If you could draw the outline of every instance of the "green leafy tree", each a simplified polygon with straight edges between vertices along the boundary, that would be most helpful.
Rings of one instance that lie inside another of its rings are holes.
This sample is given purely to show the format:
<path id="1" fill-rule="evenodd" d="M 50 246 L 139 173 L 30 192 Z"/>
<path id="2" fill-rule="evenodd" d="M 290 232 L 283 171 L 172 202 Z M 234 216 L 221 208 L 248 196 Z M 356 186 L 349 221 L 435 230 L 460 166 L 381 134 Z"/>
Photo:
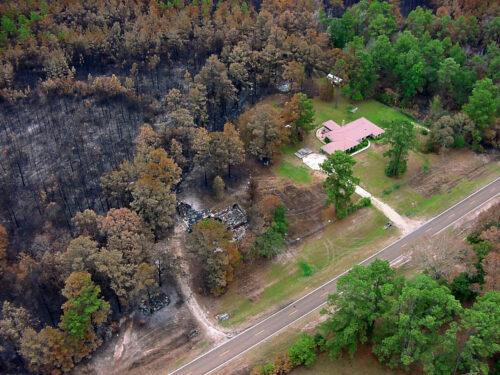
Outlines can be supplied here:
<path id="1" fill-rule="evenodd" d="M 388 309 L 387 301 L 388 297 L 397 293 L 400 288 L 401 281 L 395 278 L 395 272 L 389 265 L 387 261 L 377 260 L 368 266 L 356 266 L 345 275 L 339 278 L 337 285 L 337 293 L 329 296 L 328 302 L 330 317 L 322 327 L 328 338 L 325 345 L 331 357 L 336 358 L 345 350 L 352 356 L 356 351 L 359 343 L 367 343 L 374 328 L 375 321 Z"/>
<path id="2" fill-rule="evenodd" d="M 334 154 L 330 155 L 326 161 L 321 165 L 322 170 L 328 175 L 324 183 L 324 187 L 328 196 L 328 202 L 335 206 L 337 217 L 342 218 L 347 216 L 349 207 L 352 206 L 351 197 L 355 190 L 356 185 L 359 183 L 359 179 L 353 175 L 353 167 L 356 162 L 354 158 L 346 153 L 341 151 L 336 151 Z"/>
<path id="3" fill-rule="evenodd" d="M 290 359 L 293 366 L 311 366 L 316 360 L 317 355 L 316 352 L 316 344 L 314 338 L 310 335 L 304 334 L 300 336 L 288 350 L 288 354 Z"/>
<path id="4" fill-rule="evenodd" d="M 438 82 L 441 89 L 441 97 L 448 101 L 452 100 L 455 89 L 458 84 L 460 84 L 459 79 L 460 72 L 461 66 L 452 58 L 447 58 L 440 63 L 439 69 L 437 73 L 438 77 Z"/>
<path id="5" fill-rule="evenodd" d="M 499 110 L 500 106 L 500 98 L 498 94 L 498 87 L 494 84 L 492 80 L 488 78 L 484 78 L 483 80 L 477 81 L 469 98 L 468 103 L 464 105 L 463 110 L 475 124 L 480 135 L 483 136 L 486 130 L 493 125 L 495 117 Z"/>
<path id="6" fill-rule="evenodd" d="M 270 226 L 264 233 L 256 238 L 253 248 L 254 252 L 263 257 L 268 258 L 274 257 L 280 253 L 286 245 L 284 239 L 288 231 L 288 221 L 286 217 L 286 210 L 284 206 L 280 205 L 273 211 L 273 221 Z"/>
<path id="7" fill-rule="evenodd" d="M 381 316 L 381 324 L 375 337 L 374 351 L 380 361 L 392 368 L 402 366 L 406 368 L 414 363 L 421 362 L 425 363 L 431 358 L 439 345 L 441 332 L 462 310 L 460 303 L 456 300 L 447 287 L 439 284 L 433 279 L 426 275 L 419 275 L 413 280 L 406 282 L 399 295 L 391 301 L 390 308 Z"/>
<path id="8" fill-rule="evenodd" d="M 81 340 L 84 338 L 88 331 L 101 324 L 105 321 L 109 312 L 109 303 L 100 298 L 100 287 L 94 284 L 90 275 L 86 272 L 74 272 L 67 278 L 62 294 L 68 300 L 62 305 L 63 313 L 60 325 L 69 335 Z"/>
<path id="9" fill-rule="evenodd" d="M 313 104 L 312 99 L 309 99 L 306 94 L 300 93 L 298 94 L 299 100 L 299 106 L 298 117 L 295 122 L 295 125 L 307 133 L 314 129 L 314 121 L 315 113 Z"/>
<path id="10" fill-rule="evenodd" d="M 379 75 L 383 75 L 385 77 L 389 77 L 393 75 L 393 72 L 396 61 L 396 57 L 395 53 L 394 48 L 389 38 L 385 35 L 380 35 L 373 44 L 370 48 L 372 59 L 375 67 Z"/>
<path id="11" fill-rule="evenodd" d="M 409 121 L 396 120 L 391 122 L 387 128 L 384 137 L 384 142 L 390 145 L 390 149 L 384 152 L 384 156 L 389 158 L 389 162 L 385 170 L 386 175 L 392 177 L 397 177 L 405 173 L 407 168 L 407 160 L 409 151 L 413 146 L 415 142 L 415 136 L 413 124 Z"/>
<path id="12" fill-rule="evenodd" d="M 487 375 L 489 372 L 488 360 L 495 354 L 500 352 L 500 292 L 496 291 L 492 291 L 480 297 L 470 309 L 466 309 L 464 313 L 460 324 L 466 334 L 466 338 L 463 349 L 461 353 L 461 368 L 465 373 Z"/>
<path id="13" fill-rule="evenodd" d="M 344 48 L 346 44 L 350 42 L 356 35 L 355 30 L 355 21 L 352 14 L 348 9 L 341 18 L 332 18 L 326 21 L 327 25 L 327 30 L 333 45 L 338 48 Z"/>
<path id="14" fill-rule="evenodd" d="M 282 112 L 281 116 L 284 123 L 292 126 L 292 133 L 291 135 L 292 141 L 297 142 L 303 138 L 304 134 L 314 129 L 314 119 L 315 113 L 312 100 L 302 93 L 297 93 L 286 103 Z M 327 82 L 327 83 L 331 90 L 331 85 Z"/>
<path id="15" fill-rule="evenodd" d="M 346 46 L 348 59 L 347 60 L 349 68 L 349 80 L 343 90 L 350 98 L 357 100 L 362 100 L 370 97 L 373 95 L 377 77 L 374 63 L 373 62 L 372 55 L 365 50 L 364 42 L 363 38 L 357 37 Z"/>
<path id="16" fill-rule="evenodd" d="M 424 35 L 425 31 L 429 31 L 430 27 L 431 27 L 434 20 L 434 16 L 432 10 L 423 8 L 419 6 L 410 12 L 405 20 L 407 29 L 411 31 L 415 35 Z"/>
<path id="17" fill-rule="evenodd" d="M 417 39 L 412 34 L 406 31 L 400 35 L 395 44 L 395 50 L 397 55 L 396 64 L 394 70 L 398 80 L 399 90 L 405 104 L 409 103 L 412 98 L 422 89 L 425 82 L 424 72 L 425 62 L 421 53 Z"/>
<path id="18" fill-rule="evenodd" d="M 425 62 L 424 73 L 426 84 L 427 91 L 431 96 L 437 93 L 439 89 L 438 78 L 438 72 L 440 65 L 444 59 L 444 50 L 443 43 L 438 39 L 432 39 L 427 42 L 422 41 L 422 55 Z"/>

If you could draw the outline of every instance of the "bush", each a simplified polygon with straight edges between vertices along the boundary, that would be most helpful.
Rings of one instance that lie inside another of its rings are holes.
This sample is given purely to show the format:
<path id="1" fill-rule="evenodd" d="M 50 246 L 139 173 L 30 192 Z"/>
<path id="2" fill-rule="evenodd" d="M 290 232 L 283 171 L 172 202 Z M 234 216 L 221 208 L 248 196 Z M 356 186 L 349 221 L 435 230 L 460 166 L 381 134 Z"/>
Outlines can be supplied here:
<path id="1" fill-rule="evenodd" d="M 344 216 L 343 217 L 347 216 L 349 214 L 356 212 L 357 210 L 362 208 L 371 206 L 371 199 L 368 197 L 364 197 L 360 199 L 359 199 L 356 203 L 347 208 L 347 214 Z M 341 218 L 340 215 L 339 218 Z"/>
<path id="2" fill-rule="evenodd" d="M 285 244 L 283 236 L 276 228 L 274 225 L 269 228 L 261 235 L 256 238 L 254 245 L 254 250 L 259 256 L 267 258 L 272 258 L 281 253 L 283 249 Z"/>
<path id="3" fill-rule="evenodd" d="M 465 147 L 466 146 L 466 142 L 464 136 L 462 135 L 457 135 L 454 137 L 453 148 L 457 148 L 460 149 Z"/>
<path id="4" fill-rule="evenodd" d="M 426 162 L 422 165 L 422 171 L 424 174 L 428 174 L 430 169 L 430 167 L 428 161 L 424 161 Z"/>
<path id="5" fill-rule="evenodd" d="M 292 365 L 296 367 L 301 365 L 310 366 L 316 361 L 316 344 L 314 339 L 311 335 L 303 334 L 298 339 L 289 349 L 288 352 Z"/>
<path id="6" fill-rule="evenodd" d="M 402 186 L 398 183 L 397 183 L 395 184 L 394 184 L 389 188 L 383 190 L 383 195 L 388 195 L 397 190 Z"/>
<path id="7" fill-rule="evenodd" d="M 262 365 L 260 369 L 260 374 L 263 375 L 271 375 L 275 373 L 275 365 L 272 363 L 267 363 L 269 364 Z"/>
<path id="8" fill-rule="evenodd" d="M 284 206 L 280 204 L 274 211 L 273 218 L 274 222 L 273 224 L 278 232 L 284 236 L 287 234 L 289 225 L 286 216 L 286 210 Z"/>
<path id="9" fill-rule="evenodd" d="M 273 217 L 273 221 L 270 227 L 261 235 L 256 238 L 253 248 L 254 253 L 256 253 L 260 256 L 267 258 L 271 258 L 281 253 L 285 245 L 284 239 L 288 229 L 288 222 L 286 218 L 286 211 L 285 206 L 281 205 L 274 210 Z"/>
<path id="10" fill-rule="evenodd" d="M 421 129 L 420 133 L 422 134 L 420 135 L 427 136 L 429 133 L 430 132 L 426 129 Z"/>
<path id="11" fill-rule="evenodd" d="M 299 263 L 299 267 L 301 271 L 302 275 L 302 276 L 307 277 L 312 276 L 314 272 L 314 268 L 309 264 L 307 262 L 301 261 Z"/>
<path id="12" fill-rule="evenodd" d="M 471 288 L 474 281 L 467 273 L 463 272 L 456 276 L 450 285 L 451 292 L 456 298 L 462 302 L 467 301 L 472 301 L 476 297 L 476 293 Z"/>
<path id="13" fill-rule="evenodd" d="M 368 197 L 364 197 L 360 199 L 356 204 L 357 209 L 365 207 L 367 207 L 371 206 L 371 199 Z"/>
<path id="14" fill-rule="evenodd" d="M 368 139 L 364 139 L 363 141 L 349 150 L 348 153 L 351 154 L 368 146 L 369 142 L 369 140 Z"/>

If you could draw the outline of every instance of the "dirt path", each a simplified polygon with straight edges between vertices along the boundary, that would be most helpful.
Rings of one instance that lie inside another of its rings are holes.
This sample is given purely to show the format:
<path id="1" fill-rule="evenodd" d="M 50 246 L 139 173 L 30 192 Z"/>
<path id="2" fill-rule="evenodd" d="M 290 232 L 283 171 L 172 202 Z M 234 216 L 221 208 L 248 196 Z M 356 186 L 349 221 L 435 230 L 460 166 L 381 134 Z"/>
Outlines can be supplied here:
<path id="1" fill-rule="evenodd" d="M 228 339 L 229 335 L 223 331 L 207 317 L 207 315 L 198 302 L 194 293 L 191 288 L 188 278 L 189 272 L 189 266 L 185 256 L 182 251 L 185 238 L 185 226 L 182 222 L 178 222 L 174 229 L 174 233 L 167 245 L 180 260 L 180 271 L 177 278 L 178 283 L 185 300 L 186 305 L 197 321 L 204 329 L 208 337 L 212 339 L 216 345 Z"/>
<path id="2" fill-rule="evenodd" d="M 356 186 L 356 194 L 357 194 L 363 197 L 369 197 L 371 200 L 373 205 L 378 209 L 397 227 L 403 232 L 403 236 L 411 232 L 423 223 L 401 216 L 393 208 L 379 199 L 375 197 L 370 193 L 359 186 Z"/>
<path id="3" fill-rule="evenodd" d="M 399 214 L 393 208 L 358 185 L 355 191 L 359 196 L 364 197 L 369 197 L 374 207 L 381 211 L 397 228 L 401 230 L 403 235 L 405 235 L 411 232 L 420 226 L 422 222 L 410 219 Z M 315 171 L 314 173 L 321 178 L 325 180 L 326 176 L 322 171 Z"/>

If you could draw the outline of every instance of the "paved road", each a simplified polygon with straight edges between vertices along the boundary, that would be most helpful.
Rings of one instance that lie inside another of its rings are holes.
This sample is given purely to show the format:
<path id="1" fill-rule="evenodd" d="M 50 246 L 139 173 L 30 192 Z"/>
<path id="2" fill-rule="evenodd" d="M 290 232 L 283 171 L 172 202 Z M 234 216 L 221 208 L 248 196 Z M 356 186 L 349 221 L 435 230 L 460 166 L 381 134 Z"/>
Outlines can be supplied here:
<path id="1" fill-rule="evenodd" d="M 278 333 L 302 317 L 322 307 L 325 303 L 327 295 L 335 292 L 337 279 L 341 274 L 298 300 L 239 334 L 172 373 L 176 375 L 191 375 L 214 374 L 230 361 Z M 434 235 L 444 230 L 472 211 L 500 194 L 500 177 L 493 182 L 479 190 L 433 219 L 427 222 L 414 231 L 398 240 L 389 246 L 361 262 L 362 265 L 368 265 L 376 259 L 384 259 L 390 262 L 399 262 L 402 252 L 414 241 L 420 238 Z"/>

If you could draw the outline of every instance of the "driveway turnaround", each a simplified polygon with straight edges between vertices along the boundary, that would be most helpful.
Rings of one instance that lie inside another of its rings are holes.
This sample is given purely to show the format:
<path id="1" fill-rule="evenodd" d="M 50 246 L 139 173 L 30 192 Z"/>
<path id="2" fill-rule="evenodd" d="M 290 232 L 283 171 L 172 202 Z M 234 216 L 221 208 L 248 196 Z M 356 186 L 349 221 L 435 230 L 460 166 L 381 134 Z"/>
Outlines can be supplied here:
<path id="1" fill-rule="evenodd" d="M 325 305 L 328 294 L 335 293 L 337 279 L 349 271 L 346 271 L 282 309 L 218 346 L 173 372 L 172 375 L 192 375 L 215 374 L 231 361 L 268 339 L 272 337 L 301 318 Z M 419 239 L 435 235 L 450 227 L 471 212 L 500 195 L 500 178 L 497 179 L 413 231 L 360 263 L 362 265 L 368 265 L 376 259 L 382 259 L 391 262 L 398 259 L 409 245 Z"/>

